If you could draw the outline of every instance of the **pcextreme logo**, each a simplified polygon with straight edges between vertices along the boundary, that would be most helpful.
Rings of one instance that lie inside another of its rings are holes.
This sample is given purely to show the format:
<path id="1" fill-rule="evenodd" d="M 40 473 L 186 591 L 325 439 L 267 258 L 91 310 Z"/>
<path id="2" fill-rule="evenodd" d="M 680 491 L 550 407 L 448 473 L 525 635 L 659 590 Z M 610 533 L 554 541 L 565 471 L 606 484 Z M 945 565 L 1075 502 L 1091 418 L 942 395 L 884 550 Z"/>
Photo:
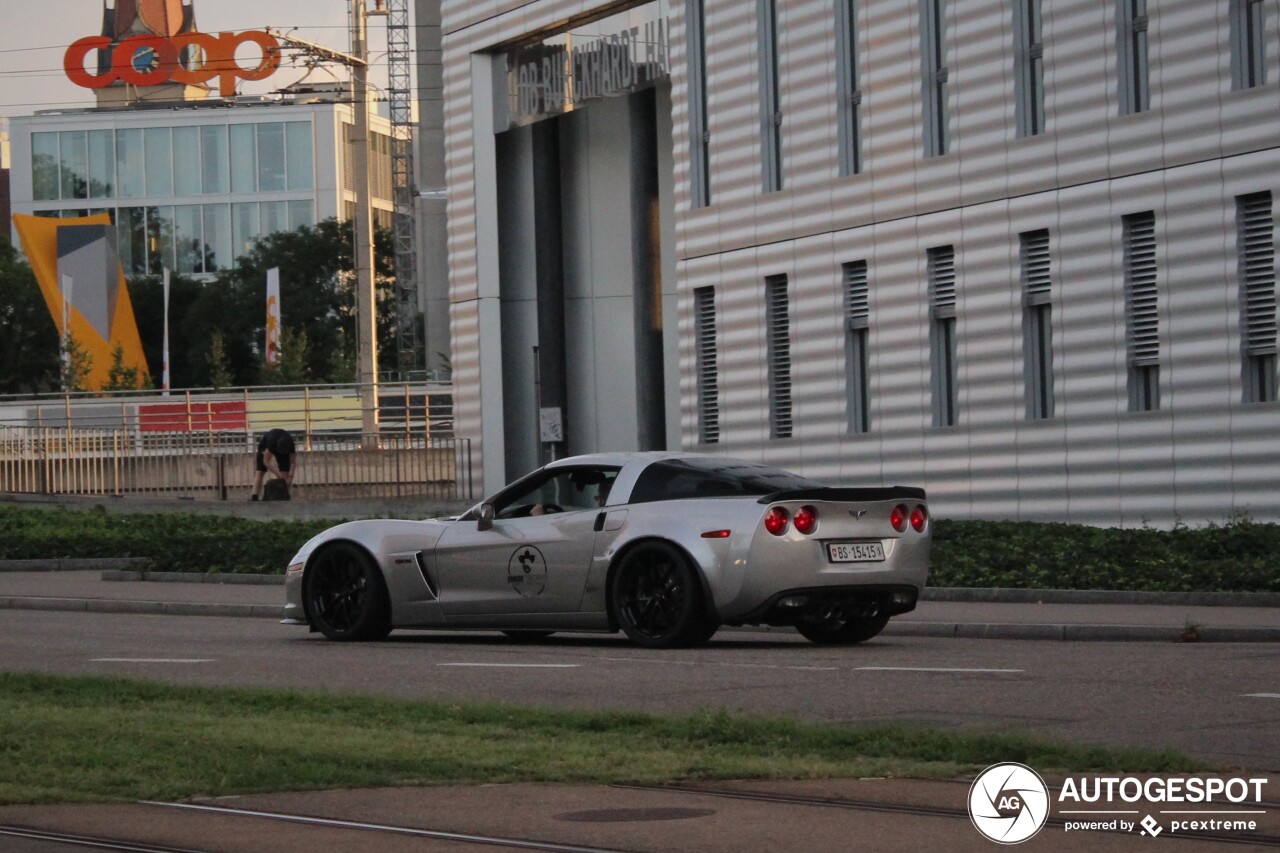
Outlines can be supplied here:
<path id="1" fill-rule="evenodd" d="M 119 80 L 134 86 L 154 86 L 169 82 L 200 84 L 218 78 L 220 95 L 228 98 L 235 94 L 237 80 L 256 81 L 270 76 L 279 66 L 279 42 L 267 31 L 246 31 L 239 33 L 226 32 L 215 34 L 196 32 L 181 33 L 170 37 L 142 34 L 123 39 L 113 48 L 108 36 L 91 36 L 79 39 L 68 48 L 64 56 L 64 70 L 73 83 L 91 89 L 104 88 Z M 90 73 L 85 66 L 90 52 L 111 50 L 109 70 L 98 74 Z M 255 45 L 262 53 L 256 66 L 249 68 L 241 67 L 236 51 L 243 44 Z"/>
<path id="2" fill-rule="evenodd" d="M 1267 778 L 1090 776 L 1066 778 L 1056 792 L 1058 817 L 1054 822 L 1067 832 L 1094 831 L 1133 833 L 1152 839 L 1163 833 L 1217 840 L 1247 840 L 1247 834 L 1255 832 L 1266 813 L 1264 795 Z M 1038 772 L 1020 763 L 1000 763 L 987 768 L 972 783 L 967 804 L 973 825 L 989 840 L 1006 845 L 1017 844 L 1034 837 L 1049 821 L 1054 797 Z"/>

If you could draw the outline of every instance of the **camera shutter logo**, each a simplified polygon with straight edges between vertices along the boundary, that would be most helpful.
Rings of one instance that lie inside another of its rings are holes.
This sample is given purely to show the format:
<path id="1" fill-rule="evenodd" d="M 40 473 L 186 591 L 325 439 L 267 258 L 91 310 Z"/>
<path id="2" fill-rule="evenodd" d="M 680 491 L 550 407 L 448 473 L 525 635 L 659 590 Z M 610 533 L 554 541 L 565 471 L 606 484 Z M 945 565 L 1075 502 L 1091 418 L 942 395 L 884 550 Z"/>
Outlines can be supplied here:
<path id="1" fill-rule="evenodd" d="M 970 790 L 968 806 L 971 820 L 980 833 L 990 840 L 1003 844 L 1016 844 L 1030 839 L 1046 824 L 1049 815 L 1050 801 L 1047 787 L 1040 775 L 1030 768 L 1016 763 L 1003 763 L 990 766 L 976 778 Z"/>

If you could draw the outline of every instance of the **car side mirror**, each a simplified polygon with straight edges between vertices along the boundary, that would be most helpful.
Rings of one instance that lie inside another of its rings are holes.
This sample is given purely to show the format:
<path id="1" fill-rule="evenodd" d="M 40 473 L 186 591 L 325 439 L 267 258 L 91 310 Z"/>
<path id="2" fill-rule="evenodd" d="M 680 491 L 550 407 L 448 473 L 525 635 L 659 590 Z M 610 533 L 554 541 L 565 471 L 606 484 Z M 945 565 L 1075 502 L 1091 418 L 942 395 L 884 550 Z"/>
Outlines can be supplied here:
<path id="1" fill-rule="evenodd" d="M 477 523 L 477 530 L 482 531 L 488 530 L 493 526 L 493 522 L 495 515 L 495 510 L 493 505 L 489 503 L 483 503 L 480 508 Z"/>

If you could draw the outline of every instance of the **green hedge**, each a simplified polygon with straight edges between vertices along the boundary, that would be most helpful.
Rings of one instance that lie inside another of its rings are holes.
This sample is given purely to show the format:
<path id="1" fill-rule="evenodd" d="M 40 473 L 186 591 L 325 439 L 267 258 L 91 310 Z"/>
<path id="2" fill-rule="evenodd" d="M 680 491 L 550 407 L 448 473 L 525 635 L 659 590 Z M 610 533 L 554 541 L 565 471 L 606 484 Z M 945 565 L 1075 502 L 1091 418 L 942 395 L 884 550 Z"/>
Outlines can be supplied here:
<path id="1" fill-rule="evenodd" d="M 109 514 L 103 510 L 79 511 L 0 506 L 0 559 L 37 559 L 107 557 L 145 557 L 154 571 L 187 571 L 253 573 L 283 573 L 288 561 L 305 541 L 335 523 L 327 520 L 291 521 L 259 521 L 241 518 L 180 513 L 150 514 Z"/>
<path id="2" fill-rule="evenodd" d="M 992 587 L 1107 590 L 1280 592 L 1280 525 L 1241 520 L 1194 529 L 1183 526 L 1167 531 L 1145 528 L 1121 529 L 1050 523 L 963 521 L 938 520 L 935 524 L 930 586 L 948 587 Z"/>
<path id="3" fill-rule="evenodd" d="M 1280 591 L 1280 526 L 1241 519 L 1228 524 L 1163 531 L 1146 528 L 1120 530 L 1073 525 L 1020 522 L 936 521 L 930 586 L 1177 591 Z M 104 557 L 146 557 L 155 571 L 209 571 L 280 574 L 301 544 L 333 523 L 325 520 L 265 522 L 239 518 L 178 513 L 147 515 L 0 506 L 0 559 Z"/>

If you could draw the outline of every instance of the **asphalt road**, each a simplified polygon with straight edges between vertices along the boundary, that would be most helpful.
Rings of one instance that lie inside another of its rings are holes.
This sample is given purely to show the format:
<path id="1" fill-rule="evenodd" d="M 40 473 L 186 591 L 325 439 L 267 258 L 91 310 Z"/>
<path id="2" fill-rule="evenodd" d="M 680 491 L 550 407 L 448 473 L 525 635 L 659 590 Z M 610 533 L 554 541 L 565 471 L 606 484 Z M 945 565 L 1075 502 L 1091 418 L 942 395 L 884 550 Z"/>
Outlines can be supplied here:
<path id="1" fill-rule="evenodd" d="M 0 665 L 6 669 L 71 674 L 104 674 L 208 685 L 282 686 L 442 700 L 469 699 L 573 709 L 630 709 L 657 712 L 718 708 L 828 722 L 917 722 L 946 727 L 1010 727 L 1083 743 L 1167 747 L 1219 764 L 1280 773 L 1280 647 L 1274 644 L 1212 644 L 997 641 L 885 636 L 857 647 L 817 648 L 790 632 L 723 631 L 705 648 L 674 651 L 643 651 L 614 636 L 558 635 L 536 643 L 516 643 L 496 634 L 397 632 L 381 644 L 334 644 L 300 629 L 262 619 L 161 616 L 0 610 Z"/>

